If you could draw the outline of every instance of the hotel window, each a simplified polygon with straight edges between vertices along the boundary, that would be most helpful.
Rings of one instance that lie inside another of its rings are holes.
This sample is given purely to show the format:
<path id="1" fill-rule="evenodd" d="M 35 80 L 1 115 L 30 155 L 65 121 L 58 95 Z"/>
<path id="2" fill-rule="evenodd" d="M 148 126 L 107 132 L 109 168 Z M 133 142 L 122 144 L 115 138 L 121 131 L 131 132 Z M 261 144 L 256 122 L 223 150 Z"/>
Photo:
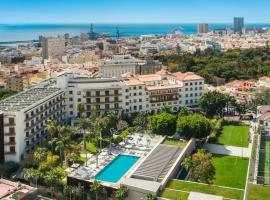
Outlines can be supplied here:
<path id="1" fill-rule="evenodd" d="M 139 86 L 139 89 L 142 89 L 142 86 Z"/>
<path id="2" fill-rule="evenodd" d="M 142 95 L 142 92 L 139 92 L 139 95 Z"/>
<path id="3" fill-rule="evenodd" d="M 133 89 L 136 90 L 136 86 L 134 86 Z"/>
<path id="4" fill-rule="evenodd" d="M 117 103 L 114 104 L 115 108 L 119 108 L 119 104 Z"/>
<path id="5" fill-rule="evenodd" d="M 188 91 L 188 88 L 185 88 L 185 91 Z"/>
<path id="6" fill-rule="evenodd" d="M 188 83 L 185 83 L 185 86 L 188 86 Z"/>
<path id="7" fill-rule="evenodd" d="M 139 105 L 139 110 L 143 109 L 142 108 L 142 105 Z"/>
<path id="8" fill-rule="evenodd" d="M 142 99 L 139 99 L 139 102 L 142 102 Z"/>
<path id="9" fill-rule="evenodd" d="M 118 97 L 114 97 L 114 101 L 117 102 L 119 101 Z"/>
<path id="10" fill-rule="evenodd" d="M 197 82 L 195 82 L 195 85 L 197 85 Z"/>
<path id="11" fill-rule="evenodd" d="M 129 92 L 129 90 L 127 89 L 124 91 Z"/>
<path id="12" fill-rule="evenodd" d="M 184 101 L 187 103 L 185 104 L 188 104 L 188 100 Z"/>
<path id="13" fill-rule="evenodd" d="M 188 97 L 188 94 L 186 94 L 186 97 Z"/>
<path id="14" fill-rule="evenodd" d="M 100 91 L 96 91 L 96 96 L 100 96 Z"/>
<path id="15" fill-rule="evenodd" d="M 69 91 L 69 94 L 73 94 L 73 91 Z"/>
<path id="16" fill-rule="evenodd" d="M 202 88 L 203 87 L 199 87 L 200 91 Z"/>
<path id="17" fill-rule="evenodd" d="M 110 108 L 109 104 L 105 104 L 105 109 L 110 109 Z"/>
<path id="18" fill-rule="evenodd" d="M 193 85 L 193 83 L 190 83 L 190 85 Z"/>
<path id="19" fill-rule="evenodd" d="M 109 91 L 105 91 L 105 95 L 108 96 L 109 95 Z"/>
<path id="20" fill-rule="evenodd" d="M 78 102 L 81 102 L 81 98 L 78 98 Z"/>
<path id="21" fill-rule="evenodd" d="M 73 104 L 71 104 L 70 103 L 69 108 L 73 108 Z"/>
<path id="22" fill-rule="evenodd" d="M 91 96 L 91 92 L 86 92 L 86 96 Z"/>
<path id="23" fill-rule="evenodd" d="M 70 115 L 73 115 L 73 111 L 70 111 Z"/>
<path id="24" fill-rule="evenodd" d="M 135 96 L 138 94 L 136 93 L 132 94 Z"/>
<path id="25" fill-rule="evenodd" d="M 15 152 L 15 147 L 13 146 L 10 147 L 10 152 L 14 152 L 13 153 Z"/>
<path id="26" fill-rule="evenodd" d="M 100 98 L 96 98 L 96 103 L 100 103 Z"/>
<path id="27" fill-rule="evenodd" d="M 114 90 L 114 94 L 117 95 L 118 95 L 118 90 Z"/>
<path id="28" fill-rule="evenodd" d="M 73 101 L 73 98 L 69 98 L 69 101 Z"/>
<path id="29" fill-rule="evenodd" d="M 77 95 L 81 95 L 81 91 L 77 91 Z"/>
<path id="30" fill-rule="evenodd" d="M 137 106 L 132 107 L 135 109 L 133 110 L 137 110 Z"/>

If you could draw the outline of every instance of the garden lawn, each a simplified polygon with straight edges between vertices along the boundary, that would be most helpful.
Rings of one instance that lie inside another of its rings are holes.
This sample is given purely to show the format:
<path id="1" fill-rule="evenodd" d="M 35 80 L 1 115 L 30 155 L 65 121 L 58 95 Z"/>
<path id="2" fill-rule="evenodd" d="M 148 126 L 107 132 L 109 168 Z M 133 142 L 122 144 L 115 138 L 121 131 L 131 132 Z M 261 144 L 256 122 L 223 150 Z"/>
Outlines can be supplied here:
<path id="1" fill-rule="evenodd" d="M 219 144 L 231 146 L 246 147 L 248 147 L 249 142 L 248 139 L 249 127 L 247 126 L 237 126 L 230 125 L 226 126 L 223 126 L 222 129 L 221 133 L 217 138 L 217 140 L 213 143 Z"/>
<path id="2" fill-rule="evenodd" d="M 257 185 L 250 185 L 250 188 L 248 198 L 250 200 L 265 200 L 270 198 L 270 188 L 268 187 L 261 186 Z"/>
<path id="3" fill-rule="evenodd" d="M 174 146 L 177 146 L 182 147 L 186 146 L 187 142 L 182 141 L 178 140 L 170 139 L 165 139 L 163 142 L 163 144 Z"/>
<path id="4" fill-rule="evenodd" d="M 243 189 L 245 188 L 245 185 L 247 173 L 248 164 L 249 160 L 246 158 L 231 156 L 214 154 L 213 157 L 212 161 L 214 166 L 215 166 L 215 176 L 213 182 L 213 184 L 223 186 L 236 188 Z"/>
<path id="5" fill-rule="evenodd" d="M 243 196 L 244 190 L 241 190 L 226 188 L 216 186 L 197 183 L 193 182 L 178 180 L 171 180 L 166 186 L 165 188 L 160 194 L 161 197 L 168 198 L 174 200 L 183 200 L 187 199 L 188 195 L 186 192 L 199 192 L 207 194 L 218 195 L 222 196 L 226 198 L 241 200 L 243 199 Z M 176 189 L 174 190 L 169 190 L 171 189 Z"/>

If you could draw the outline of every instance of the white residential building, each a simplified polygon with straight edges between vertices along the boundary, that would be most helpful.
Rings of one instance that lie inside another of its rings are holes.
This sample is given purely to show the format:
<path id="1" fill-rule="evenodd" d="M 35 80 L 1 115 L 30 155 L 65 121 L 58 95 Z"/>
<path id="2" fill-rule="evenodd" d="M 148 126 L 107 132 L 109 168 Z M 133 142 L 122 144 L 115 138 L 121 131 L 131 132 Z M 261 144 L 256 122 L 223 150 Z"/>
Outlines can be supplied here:
<path id="1" fill-rule="evenodd" d="M 11 161 L 19 162 L 24 156 L 25 152 L 31 152 L 37 144 L 38 146 L 42 140 L 47 138 L 48 134 L 45 128 L 47 120 L 53 120 L 60 121 L 64 119 L 65 111 L 65 95 L 62 89 L 55 87 L 55 80 L 50 79 L 30 89 L 17 94 L 0 102 L 0 112 L 1 110 L 0 119 L 0 162 Z"/>

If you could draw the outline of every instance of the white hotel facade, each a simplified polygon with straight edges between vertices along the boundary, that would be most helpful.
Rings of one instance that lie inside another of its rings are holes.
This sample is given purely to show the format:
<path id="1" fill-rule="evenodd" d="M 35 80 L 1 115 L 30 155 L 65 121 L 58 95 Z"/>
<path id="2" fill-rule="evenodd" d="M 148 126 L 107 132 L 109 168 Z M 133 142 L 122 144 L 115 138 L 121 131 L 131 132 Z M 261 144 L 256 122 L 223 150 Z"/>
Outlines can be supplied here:
<path id="1" fill-rule="evenodd" d="M 164 106 L 170 106 L 173 111 L 178 111 L 181 106 L 195 107 L 204 90 L 204 79 L 196 74 L 190 72 L 184 73 L 179 72 L 175 73 L 169 73 L 163 69 L 155 74 L 143 75 L 135 75 L 132 73 L 125 73 L 122 78 L 93 78 L 77 77 L 73 74 L 68 74 L 62 75 L 54 79 L 47 80 L 39 85 L 0 102 L 0 162 L 11 161 L 19 162 L 27 152 L 31 152 L 42 140 L 47 138 L 48 134 L 45 127 L 47 120 L 54 120 L 61 121 L 66 120 L 74 120 L 78 117 L 77 108 L 78 104 L 84 105 L 85 109 L 84 116 L 98 115 L 102 115 L 110 111 L 129 114 L 140 112 L 159 113 Z"/>

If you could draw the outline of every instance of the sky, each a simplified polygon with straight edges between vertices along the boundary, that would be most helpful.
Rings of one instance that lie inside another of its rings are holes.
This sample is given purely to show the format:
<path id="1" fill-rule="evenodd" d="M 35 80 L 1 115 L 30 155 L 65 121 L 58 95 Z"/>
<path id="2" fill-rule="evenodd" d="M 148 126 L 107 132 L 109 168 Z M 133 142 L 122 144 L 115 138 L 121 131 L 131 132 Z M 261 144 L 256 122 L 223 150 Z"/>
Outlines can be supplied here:
<path id="1" fill-rule="evenodd" d="M 270 23 L 270 0 L 0 0 L 0 23 L 4 24 L 11 23 L 29 24 L 34 23 L 196 23 L 200 22 L 215 23 L 232 23 L 233 16 L 244 16 L 246 23 Z"/>

